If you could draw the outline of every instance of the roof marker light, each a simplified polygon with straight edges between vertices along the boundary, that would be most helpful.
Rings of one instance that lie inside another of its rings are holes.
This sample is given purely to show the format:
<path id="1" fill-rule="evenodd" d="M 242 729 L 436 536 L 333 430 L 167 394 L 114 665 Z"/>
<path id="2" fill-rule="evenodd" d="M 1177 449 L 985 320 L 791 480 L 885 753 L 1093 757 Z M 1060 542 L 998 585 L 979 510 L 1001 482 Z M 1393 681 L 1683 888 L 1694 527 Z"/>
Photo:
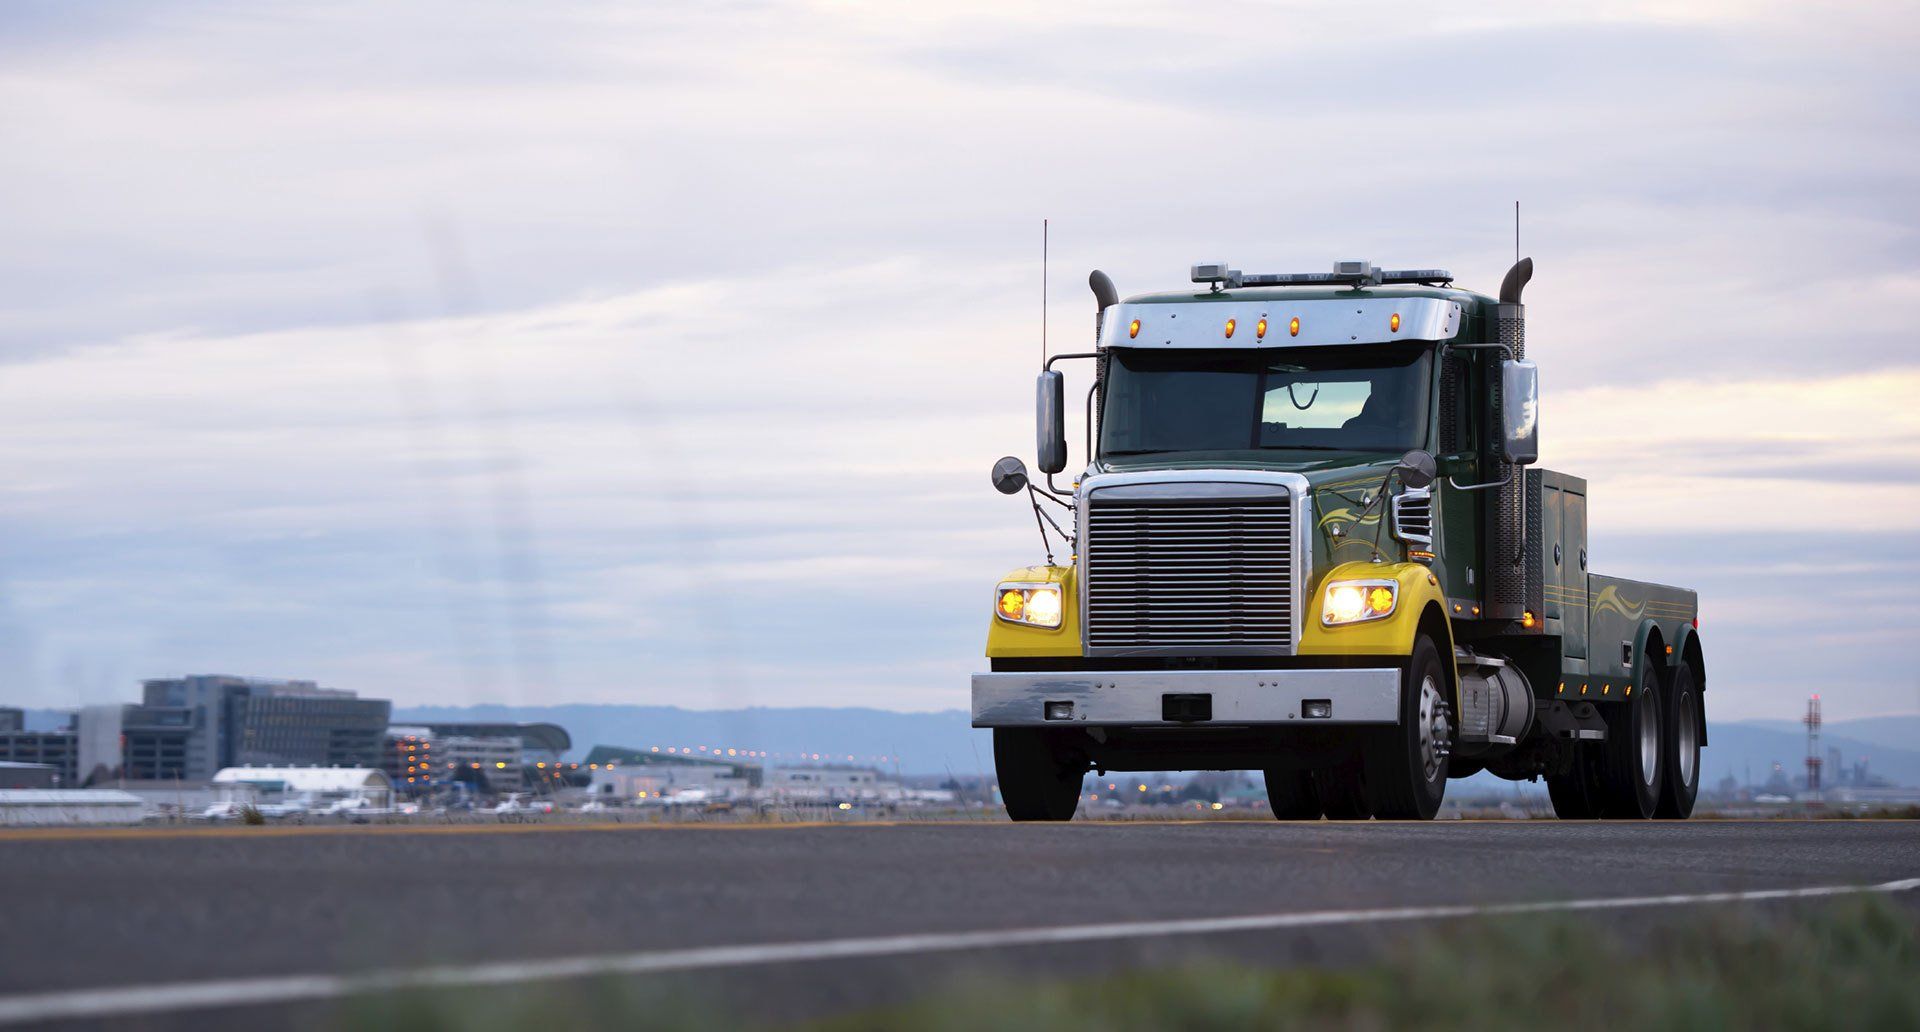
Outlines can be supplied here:
<path id="1" fill-rule="evenodd" d="M 1129 325 L 1128 335 L 1131 340 L 1137 337 L 1141 327 L 1141 321 L 1138 319 L 1132 319 Z"/>
<path id="2" fill-rule="evenodd" d="M 1289 325 L 1289 335 L 1295 337 L 1299 335 L 1301 326 L 1300 319 L 1296 316 L 1291 319 Z"/>
<path id="3" fill-rule="evenodd" d="M 1267 318 L 1263 316 L 1256 322 L 1256 339 L 1263 339 L 1267 331 Z"/>
<path id="4" fill-rule="evenodd" d="M 1224 327 L 1225 337 L 1229 339 L 1233 338 L 1237 323 L 1236 319 L 1229 318 L 1226 322 Z"/>
<path id="5" fill-rule="evenodd" d="M 1399 313 L 1393 313 L 1390 318 L 1390 331 L 1398 333 L 1401 325 L 1401 318 Z"/>

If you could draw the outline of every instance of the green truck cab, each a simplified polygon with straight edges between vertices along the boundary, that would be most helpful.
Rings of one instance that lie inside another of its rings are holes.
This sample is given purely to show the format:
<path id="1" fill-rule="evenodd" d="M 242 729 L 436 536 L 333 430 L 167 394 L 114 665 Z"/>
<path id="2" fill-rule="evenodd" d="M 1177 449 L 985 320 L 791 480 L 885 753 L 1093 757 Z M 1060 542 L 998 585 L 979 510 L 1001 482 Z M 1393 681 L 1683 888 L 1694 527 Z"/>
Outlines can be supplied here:
<path id="1" fill-rule="evenodd" d="M 1102 272 L 1089 277 L 1097 303 L 1095 349 L 1049 357 L 1037 383 L 1039 480 L 1012 456 L 994 466 L 996 488 L 1029 496 L 1049 554 L 1046 563 L 1009 572 L 995 587 L 985 670 L 972 678 L 972 725 L 992 729 L 999 791 L 1014 820 L 1070 820 L 1088 771 L 1261 769 L 1278 819 L 1433 818 L 1450 779 L 1486 771 L 1511 780 L 1544 779 L 1561 818 L 1686 818 L 1698 794 L 1706 677 L 1694 591 L 1589 573 L 1585 481 L 1533 467 L 1540 432 L 1537 370 L 1526 357 L 1523 291 L 1532 274 L 1531 258 L 1515 264 L 1495 297 L 1455 288 L 1444 269 L 1381 270 L 1366 262 L 1338 262 L 1331 273 L 1248 275 L 1221 264 L 1193 266 L 1194 289 L 1121 298 Z M 1065 361 L 1088 364 L 1086 469 L 1067 486 L 1053 479 L 1067 467 Z"/>

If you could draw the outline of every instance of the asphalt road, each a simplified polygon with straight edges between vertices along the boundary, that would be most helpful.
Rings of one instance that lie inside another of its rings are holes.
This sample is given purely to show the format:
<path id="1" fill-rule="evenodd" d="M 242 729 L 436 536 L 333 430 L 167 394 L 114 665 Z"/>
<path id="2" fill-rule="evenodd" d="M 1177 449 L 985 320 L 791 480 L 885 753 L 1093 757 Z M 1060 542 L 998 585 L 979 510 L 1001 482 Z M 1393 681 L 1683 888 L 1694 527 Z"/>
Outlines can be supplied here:
<path id="1" fill-rule="evenodd" d="M 874 937 L 1454 904 L 1492 904 L 1874 884 L 1920 877 L 1920 822 L 1556 822 L 1285 824 L 1248 822 L 1090 823 L 1044 826 L 978 823 L 765 827 L 266 829 L 44 836 L 0 834 L 0 1003 L 50 992 L 303 974 L 324 974 Z M 752 979 L 745 1005 L 759 1014 L 804 1015 L 895 1000 L 963 968 L 1070 974 L 1164 961 L 1197 950 L 1274 962 L 1337 961 L 1408 928 L 1346 920 L 1308 927 L 1108 936 L 1072 945 L 1020 944 L 795 961 L 792 952 L 709 972 L 650 975 L 741 1001 L 727 980 Z M 161 1027 L 312 1023 L 319 1003 L 168 1014 Z"/>

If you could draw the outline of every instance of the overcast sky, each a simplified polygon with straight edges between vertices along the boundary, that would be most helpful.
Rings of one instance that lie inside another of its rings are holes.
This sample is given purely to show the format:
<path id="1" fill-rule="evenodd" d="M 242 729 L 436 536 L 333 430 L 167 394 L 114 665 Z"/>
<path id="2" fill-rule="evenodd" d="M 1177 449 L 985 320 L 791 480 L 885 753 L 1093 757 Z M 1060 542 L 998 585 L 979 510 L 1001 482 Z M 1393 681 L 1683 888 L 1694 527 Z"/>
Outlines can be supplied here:
<path id="1" fill-rule="evenodd" d="M 80 5 L 15 1 L 0 8 L 0 703 L 58 706 L 133 698 L 138 678 L 211 671 L 307 678 L 407 703 L 630 701 L 698 706 L 856 704 L 902 709 L 965 707 L 999 573 L 1041 558 L 1030 513 L 987 486 L 993 458 L 1032 452 L 1030 403 L 1041 328 L 1040 220 L 1053 219 L 1050 342 L 1071 351 L 1090 343 L 1089 268 L 1106 268 L 1124 293 L 1180 286 L 1190 262 L 1223 259 L 1246 271 L 1321 270 L 1338 258 L 1446 268 L 1489 291 L 1512 259 L 1514 200 L 1539 271 L 1528 296 L 1531 350 L 1542 366 L 1544 464 L 1589 478 L 1594 570 L 1699 587 L 1715 717 L 1793 716 L 1816 689 L 1834 718 L 1920 710 L 1920 190 L 1920 16 L 1912 4 L 1650 3 L 1583 12 L 1562 4 L 1272 5 L 562 4 Z"/>

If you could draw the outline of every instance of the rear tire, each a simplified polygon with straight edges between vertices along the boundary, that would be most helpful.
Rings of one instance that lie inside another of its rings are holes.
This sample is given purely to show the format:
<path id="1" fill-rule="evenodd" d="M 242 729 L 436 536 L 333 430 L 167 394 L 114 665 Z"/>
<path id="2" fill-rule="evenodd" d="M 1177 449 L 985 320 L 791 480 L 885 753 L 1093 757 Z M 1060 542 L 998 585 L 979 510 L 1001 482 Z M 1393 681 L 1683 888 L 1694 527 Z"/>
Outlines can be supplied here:
<path id="1" fill-rule="evenodd" d="M 1697 798 L 1700 774 L 1701 702 L 1696 680 L 1688 664 L 1683 661 L 1675 667 L 1667 682 L 1667 703 L 1662 731 L 1662 784 L 1655 812 L 1656 817 L 1668 819 L 1685 819 L 1691 815 Z"/>
<path id="2" fill-rule="evenodd" d="M 1382 819 L 1430 820 L 1437 814 L 1444 796 L 1449 758 L 1454 738 L 1449 701 L 1450 682 L 1433 641 L 1425 636 L 1418 638 L 1403 677 L 1400 725 L 1371 732 L 1366 741 L 1364 787 L 1371 814 Z"/>
<path id="3" fill-rule="evenodd" d="M 1319 819 L 1324 811 L 1311 770 L 1292 770 L 1268 769 L 1264 773 L 1270 807 L 1275 818 L 1284 821 L 1306 821 Z"/>
<path id="4" fill-rule="evenodd" d="M 1602 816 L 1614 819 L 1645 819 L 1654 815 L 1662 791 L 1662 729 L 1666 693 L 1661 690 L 1658 669 L 1643 656 L 1636 666 L 1634 686 L 1627 700 L 1601 708 L 1609 731 L 1601 749 L 1600 796 Z"/>
<path id="5" fill-rule="evenodd" d="M 994 733 L 994 752 L 1000 792 L 1008 815 L 1013 821 L 1068 821 L 1076 811 L 1085 770 L 1084 764 L 1074 762 L 1057 749 L 1043 728 L 995 728 Z"/>

